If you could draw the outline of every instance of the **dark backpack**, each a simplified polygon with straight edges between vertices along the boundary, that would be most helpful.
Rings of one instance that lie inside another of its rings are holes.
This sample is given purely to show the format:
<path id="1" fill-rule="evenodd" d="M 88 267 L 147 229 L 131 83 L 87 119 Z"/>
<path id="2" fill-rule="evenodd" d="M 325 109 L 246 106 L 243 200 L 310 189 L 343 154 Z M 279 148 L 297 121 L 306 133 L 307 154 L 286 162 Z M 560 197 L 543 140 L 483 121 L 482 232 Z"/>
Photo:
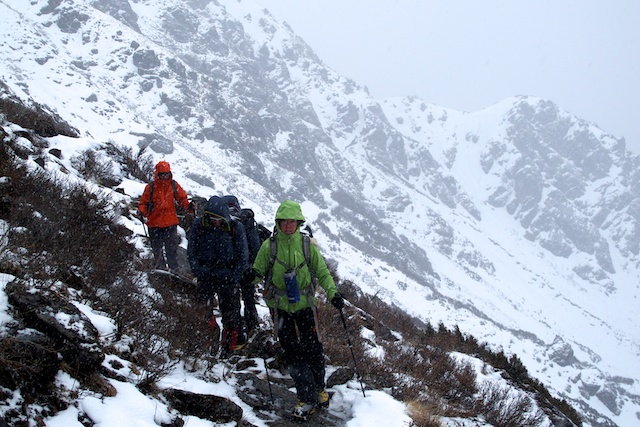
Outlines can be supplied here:
<path id="1" fill-rule="evenodd" d="M 259 222 L 257 225 L 258 229 L 258 233 L 261 243 L 265 241 L 271 237 L 272 233 L 269 229 Z"/>

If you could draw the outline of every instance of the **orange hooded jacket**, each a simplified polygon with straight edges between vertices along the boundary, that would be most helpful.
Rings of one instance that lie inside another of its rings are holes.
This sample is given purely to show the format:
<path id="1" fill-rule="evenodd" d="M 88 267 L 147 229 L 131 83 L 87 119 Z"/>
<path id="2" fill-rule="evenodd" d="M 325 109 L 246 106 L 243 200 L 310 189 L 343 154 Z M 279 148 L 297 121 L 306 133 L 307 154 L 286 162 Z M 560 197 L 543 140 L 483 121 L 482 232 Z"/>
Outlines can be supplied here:
<path id="1" fill-rule="evenodd" d="M 180 185 L 176 183 L 176 193 L 175 198 L 172 183 L 172 174 L 169 179 L 159 179 L 159 173 L 171 173 L 169 162 L 161 161 L 155 166 L 153 195 L 151 195 L 151 189 L 149 184 L 147 184 L 139 201 L 138 209 L 147 220 L 147 226 L 151 228 L 163 228 L 178 225 L 178 220 L 174 198 L 183 209 L 187 210 L 189 206 L 189 201 L 186 192 Z M 152 202 L 150 207 L 149 202 Z M 148 210 L 152 207 L 151 211 Z"/>

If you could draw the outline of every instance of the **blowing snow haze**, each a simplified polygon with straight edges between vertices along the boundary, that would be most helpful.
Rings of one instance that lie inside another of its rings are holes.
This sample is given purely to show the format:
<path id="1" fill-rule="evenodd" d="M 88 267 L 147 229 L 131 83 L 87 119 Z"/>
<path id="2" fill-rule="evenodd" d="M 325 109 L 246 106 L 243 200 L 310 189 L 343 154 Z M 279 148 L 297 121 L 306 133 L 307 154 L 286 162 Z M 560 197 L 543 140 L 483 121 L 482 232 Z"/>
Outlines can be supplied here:
<path id="1" fill-rule="evenodd" d="M 300 201 L 325 254 L 342 277 L 355 281 L 366 294 L 375 294 L 425 321 L 453 326 L 522 359 L 530 373 L 581 411 L 586 425 L 637 425 L 640 417 L 640 321 L 637 314 L 640 277 L 640 158 L 627 150 L 624 141 L 566 111 L 547 98 L 513 97 L 471 114 L 429 104 L 415 97 L 376 100 L 358 83 L 329 70 L 307 44 L 255 2 L 244 1 L 75 0 L 0 3 L 0 75 L 3 83 L 19 98 L 50 107 L 82 134 L 75 144 L 59 145 L 66 159 L 87 148 L 113 141 L 137 149 L 146 145 L 156 160 L 167 159 L 184 189 L 204 197 L 233 193 L 268 226 L 280 201 L 289 198 Z M 142 182 L 128 190 L 142 192 Z"/>
<path id="2" fill-rule="evenodd" d="M 557 2 L 488 0 L 481 2 L 462 0 L 439 1 L 435 0 L 353 0 L 346 2 L 337 0 L 260 0 L 275 17 L 289 24 L 330 67 L 366 86 L 374 97 L 381 98 L 411 95 L 432 103 L 464 111 L 477 111 L 512 95 L 531 95 L 551 99 L 566 110 L 603 127 L 612 134 L 626 139 L 628 150 L 640 154 L 640 85 L 636 76 L 640 74 L 640 30 L 636 24 L 640 18 L 640 3 L 626 0 L 615 0 L 607 2 L 571 0 Z"/>

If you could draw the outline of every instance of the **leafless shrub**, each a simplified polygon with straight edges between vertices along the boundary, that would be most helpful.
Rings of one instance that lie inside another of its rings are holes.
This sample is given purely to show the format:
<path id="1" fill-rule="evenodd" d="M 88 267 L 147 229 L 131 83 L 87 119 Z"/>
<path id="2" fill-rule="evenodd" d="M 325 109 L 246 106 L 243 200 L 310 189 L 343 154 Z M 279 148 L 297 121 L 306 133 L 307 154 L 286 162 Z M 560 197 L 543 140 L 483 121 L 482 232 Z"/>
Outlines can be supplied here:
<path id="1" fill-rule="evenodd" d="M 458 415 L 468 411 L 473 396 L 477 391 L 474 370 L 467 364 L 459 363 L 443 351 L 420 342 L 421 335 L 416 322 L 398 308 L 390 306 L 377 298 L 364 296 L 348 282 L 341 282 L 338 289 L 354 304 L 359 308 L 347 307 L 344 311 L 360 373 L 368 386 L 390 390 L 394 397 L 403 401 L 430 402 L 431 407 L 440 410 L 435 415 L 453 414 Z M 328 307 L 319 311 L 322 337 L 326 352 L 332 365 L 354 365 L 343 326 L 338 312 Z M 371 342 L 363 338 L 359 332 L 364 327 L 374 330 L 377 342 Z M 384 338 L 387 324 L 403 336 L 403 340 L 397 343 L 394 336 Z M 367 347 L 384 355 L 382 358 L 367 354 Z M 377 319 L 384 319 L 384 324 Z M 442 404 L 433 402 L 446 402 Z"/>
<path id="2" fill-rule="evenodd" d="M 332 363 L 341 366 L 353 366 L 353 358 L 349 344 L 349 340 L 351 341 L 353 350 L 356 358 L 361 360 L 365 357 L 362 339 L 359 336 L 359 327 L 357 317 L 350 315 L 351 310 L 345 308 L 344 313 L 347 324 L 347 331 L 342 323 L 339 312 L 336 310 L 327 302 L 318 308 L 318 312 L 320 336 L 326 353 L 329 357 Z"/>
<path id="3" fill-rule="evenodd" d="M 512 392 L 498 384 L 494 383 L 484 383 L 480 389 L 480 396 L 475 402 L 475 409 L 477 413 L 483 415 L 487 421 L 496 427 L 536 427 L 540 425 L 544 419 L 544 415 L 535 406 L 532 400 L 529 396 Z"/>
<path id="4" fill-rule="evenodd" d="M 146 146 L 142 148 L 135 153 L 131 147 L 125 146 L 120 146 L 109 140 L 105 145 L 106 152 L 120 164 L 123 172 L 135 178 L 144 182 L 148 182 L 152 179 L 154 170 L 153 158 L 149 155 L 145 154 Z"/>
<path id="5" fill-rule="evenodd" d="M 208 321 L 211 316 L 211 308 L 196 301 L 193 292 L 175 287 L 162 278 L 152 281 L 152 288 L 149 288 L 145 273 L 138 272 L 136 280 L 123 279 L 101 293 L 99 307 L 116 320 L 117 331 L 115 339 L 129 342 L 129 358 L 145 371 L 139 382 L 142 387 L 148 387 L 171 371 L 176 364 L 183 361 L 196 365 L 200 363 L 209 364 L 213 362 L 218 348 L 218 334 L 208 329 Z"/>
<path id="6" fill-rule="evenodd" d="M 62 135 L 74 137 L 78 137 L 79 132 L 64 121 L 61 117 L 42 106 L 34 102 L 29 105 L 27 105 L 14 95 L 12 91 L 2 82 L 0 82 L 0 112 L 9 121 L 17 124 L 27 129 L 33 129 L 39 136 L 48 137 Z"/>
<path id="7" fill-rule="evenodd" d="M 159 280 L 154 283 L 154 288 L 157 293 L 157 297 L 153 299 L 152 309 L 168 319 L 163 326 L 162 336 L 166 338 L 172 357 L 178 360 L 211 362 L 217 352 L 219 343 L 219 329 L 211 329 L 209 322 L 212 316 L 213 307 L 209 306 L 197 298 L 195 286 L 191 289 L 185 289 L 184 285 L 176 286 L 171 282 Z"/>
<path id="8" fill-rule="evenodd" d="M 19 337 L 9 336 L 0 340 L 0 385 L 14 389 L 22 388 L 23 394 L 30 395 L 37 393 L 49 393 L 59 365 L 54 347 L 43 335 L 35 334 L 28 337 Z"/>
<path id="9" fill-rule="evenodd" d="M 115 175 L 113 162 L 99 153 L 92 149 L 88 149 L 76 156 L 71 157 L 70 161 L 72 165 L 85 179 L 107 187 L 113 187 L 118 185 L 122 180 Z"/>
<path id="10" fill-rule="evenodd" d="M 448 401 L 457 403 L 461 405 L 469 402 L 469 401 L 477 391 L 476 378 L 474 370 L 469 364 L 456 361 L 447 353 L 439 349 L 432 348 L 428 353 L 424 355 L 429 361 L 429 368 L 425 379 L 433 390 L 435 390 Z"/>
<path id="11" fill-rule="evenodd" d="M 105 287 L 126 272 L 135 255 L 135 248 L 124 238 L 131 233 L 124 227 L 115 224 L 111 200 L 103 194 L 92 193 L 84 186 L 52 178 L 42 173 L 25 173 L 14 173 L 16 193 L 13 197 L 13 206 L 10 219 L 11 229 L 8 235 L 9 245 L 33 255 L 24 259 L 32 265 L 24 271 L 32 277 L 58 275 L 59 280 L 66 279 L 70 276 L 76 276 L 84 283 L 90 283 L 95 288 Z"/>

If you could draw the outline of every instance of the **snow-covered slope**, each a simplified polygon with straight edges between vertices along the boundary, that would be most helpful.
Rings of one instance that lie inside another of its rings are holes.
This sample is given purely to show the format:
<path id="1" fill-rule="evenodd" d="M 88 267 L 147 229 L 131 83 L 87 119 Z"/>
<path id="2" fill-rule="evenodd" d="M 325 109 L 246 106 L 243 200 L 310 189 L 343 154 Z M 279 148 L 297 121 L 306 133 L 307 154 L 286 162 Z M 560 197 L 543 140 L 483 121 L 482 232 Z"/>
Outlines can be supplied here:
<path id="1" fill-rule="evenodd" d="M 255 2 L 230 0 L 208 1 L 92 0 L 11 2 L 0 0 L 0 77 L 16 95 L 50 107 L 82 133 L 75 148 L 64 142 L 64 155 L 111 141 L 131 147 L 148 146 L 157 158 L 169 161 L 184 188 L 197 195 L 236 194 L 244 205 L 255 209 L 258 219 L 270 225 L 277 204 L 286 197 L 299 200 L 325 251 L 342 276 L 425 320 L 459 326 L 461 330 L 523 359 L 529 372 L 578 407 L 594 426 L 602 416 L 620 425 L 633 425 L 640 410 L 640 322 L 635 314 L 639 292 L 640 159 L 627 152 L 623 142 L 541 98 L 513 97 L 476 113 L 464 113 L 432 105 L 416 98 L 375 100 L 361 86 L 327 68 L 303 41 Z M 141 191 L 141 185 L 128 185 L 127 192 Z"/>

